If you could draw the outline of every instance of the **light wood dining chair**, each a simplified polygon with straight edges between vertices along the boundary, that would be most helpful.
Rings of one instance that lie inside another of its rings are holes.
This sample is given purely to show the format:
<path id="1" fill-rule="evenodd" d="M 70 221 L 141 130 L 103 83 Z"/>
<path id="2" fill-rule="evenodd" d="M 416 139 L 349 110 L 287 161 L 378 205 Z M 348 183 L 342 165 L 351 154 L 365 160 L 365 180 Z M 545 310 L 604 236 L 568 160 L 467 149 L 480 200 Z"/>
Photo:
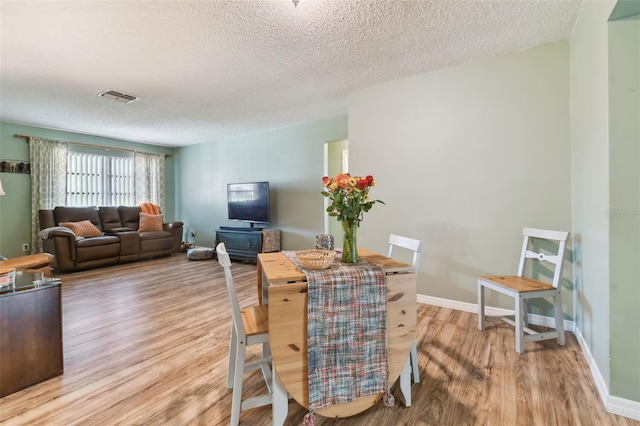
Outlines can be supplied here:
<path id="1" fill-rule="evenodd" d="M 392 258 L 396 248 L 400 248 L 413 251 L 412 267 L 417 278 L 418 274 L 420 255 L 421 255 L 422 241 L 415 239 L 392 234 L 389 235 L 389 248 L 388 257 Z M 420 383 L 420 376 L 416 341 L 414 340 L 410 356 L 413 383 Z"/>
<path id="2" fill-rule="evenodd" d="M 560 283 L 562 276 L 565 246 L 569 233 L 562 231 L 556 231 L 528 228 L 523 228 L 524 237 L 517 275 L 513 276 L 479 276 L 477 281 L 478 301 L 478 328 L 483 331 L 485 322 L 484 303 L 484 291 L 485 287 L 514 298 L 515 306 L 515 312 L 514 319 L 503 317 L 504 321 L 515 326 L 516 339 L 515 348 L 518 353 L 524 353 L 524 343 L 530 341 L 538 341 L 552 339 L 556 339 L 559 345 L 565 345 L 565 337 L 563 323 L 563 314 Z M 552 297 L 553 301 L 555 321 L 555 329 L 547 332 L 538 332 L 528 327 L 527 299 Z M 553 278 L 551 284 L 525 276 L 525 264 L 527 260 L 551 262 L 554 266 Z M 557 254 L 547 254 L 530 250 L 533 239 L 548 240 L 557 246 Z"/>
<path id="3" fill-rule="evenodd" d="M 237 299 L 231 271 L 231 261 L 224 243 L 219 243 L 216 248 L 218 262 L 224 269 L 227 287 L 231 305 L 232 321 L 227 380 L 226 389 L 233 389 L 232 402 L 231 425 L 235 426 L 239 424 L 240 411 L 272 404 L 272 392 L 271 385 L 272 381 L 271 360 L 268 329 L 268 305 L 258 305 L 241 309 Z M 261 369 L 269 393 L 242 400 L 242 389 L 244 373 L 259 369 Z M 248 345 L 262 344 L 262 359 L 246 363 L 246 349 Z"/>

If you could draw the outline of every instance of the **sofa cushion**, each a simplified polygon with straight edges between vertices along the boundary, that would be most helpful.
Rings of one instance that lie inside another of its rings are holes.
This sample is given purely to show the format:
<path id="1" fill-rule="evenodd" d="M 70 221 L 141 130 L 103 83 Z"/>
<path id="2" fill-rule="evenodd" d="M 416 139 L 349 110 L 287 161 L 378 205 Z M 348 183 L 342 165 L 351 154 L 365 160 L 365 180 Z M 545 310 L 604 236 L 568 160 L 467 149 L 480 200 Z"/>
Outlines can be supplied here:
<path id="1" fill-rule="evenodd" d="M 98 208 L 99 216 L 101 222 L 102 228 L 105 232 L 123 228 L 118 211 L 116 207 L 105 207 L 103 206 Z"/>
<path id="2" fill-rule="evenodd" d="M 163 231 L 163 221 L 164 223 L 163 215 L 153 215 L 141 212 L 140 215 L 139 225 L 138 232 L 146 232 Z"/>
<path id="3" fill-rule="evenodd" d="M 163 239 L 171 239 L 173 234 L 170 232 L 166 231 L 162 230 L 164 231 L 157 231 L 143 232 L 139 233 L 140 239 L 142 241 L 149 241 Z"/>
<path id="4" fill-rule="evenodd" d="M 86 248 L 93 247 L 93 248 L 117 244 L 119 246 L 120 242 L 119 238 L 115 236 L 101 236 L 98 237 L 79 239 L 76 242 L 76 246 L 79 250 L 79 248 Z"/>
<path id="5" fill-rule="evenodd" d="M 134 206 L 119 206 L 118 211 L 123 228 L 124 226 L 133 230 L 138 230 L 141 210 L 140 207 Z"/>
<path id="6" fill-rule="evenodd" d="M 90 237 L 101 236 L 102 232 L 94 225 L 88 220 L 82 220 L 84 221 L 72 222 L 60 222 L 61 226 L 68 228 L 72 230 L 76 236 L 81 237 Z"/>
<path id="7" fill-rule="evenodd" d="M 174 244 L 173 238 L 171 233 L 164 231 L 158 231 L 156 232 L 145 232 L 139 233 L 141 247 L 140 251 L 142 256 L 152 253 L 166 251 L 170 252 Z"/>
<path id="8" fill-rule="evenodd" d="M 76 222 L 84 220 L 88 220 L 99 229 L 102 229 L 97 207 L 94 206 L 90 207 L 72 207 L 60 206 L 54 208 L 54 213 L 57 226 L 62 222 Z"/>
<path id="9" fill-rule="evenodd" d="M 58 226 L 58 222 L 56 221 L 53 209 L 40 209 L 38 212 L 38 216 L 40 228 L 42 230 L 53 227 Z"/>
<path id="10" fill-rule="evenodd" d="M 79 265 L 84 262 L 89 262 L 111 258 L 114 259 L 118 259 L 120 254 L 120 241 L 118 237 L 114 236 L 102 236 L 90 238 L 80 239 L 76 241 L 76 261 Z"/>

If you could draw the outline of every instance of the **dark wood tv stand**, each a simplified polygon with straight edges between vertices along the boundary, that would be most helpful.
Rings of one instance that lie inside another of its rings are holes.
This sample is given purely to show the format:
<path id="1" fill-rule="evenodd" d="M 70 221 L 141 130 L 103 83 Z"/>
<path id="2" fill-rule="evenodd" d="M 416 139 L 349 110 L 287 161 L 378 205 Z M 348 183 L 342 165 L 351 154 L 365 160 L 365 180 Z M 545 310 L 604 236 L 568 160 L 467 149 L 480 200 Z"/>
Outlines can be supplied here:
<path id="1" fill-rule="evenodd" d="M 222 227 L 216 231 L 216 239 L 215 244 L 222 242 L 224 243 L 231 259 L 242 260 L 257 261 L 257 253 L 280 251 L 280 231 L 276 229 L 242 228 Z"/>

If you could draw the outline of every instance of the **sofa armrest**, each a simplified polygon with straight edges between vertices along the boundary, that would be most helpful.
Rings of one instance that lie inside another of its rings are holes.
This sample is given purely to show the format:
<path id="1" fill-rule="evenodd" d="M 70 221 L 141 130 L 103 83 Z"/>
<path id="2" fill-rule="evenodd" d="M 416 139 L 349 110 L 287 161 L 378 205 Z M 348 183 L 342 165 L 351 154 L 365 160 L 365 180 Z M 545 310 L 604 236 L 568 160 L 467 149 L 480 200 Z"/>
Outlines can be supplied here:
<path id="1" fill-rule="evenodd" d="M 38 238 L 45 240 L 58 236 L 64 237 L 71 238 L 75 241 L 76 236 L 74 232 L 70 229 L 65 227 L 57 226 L 55 227 L 46 228 L 38 232 Z"/>
<path id="2" fill-rule="evenodd" d="M 172 222 L 168 222 L 163 224 L 163 229 L 173 234 L 173 252 L 176 253 L 183 251 L 181 247 L 183 232 L 183 222 L 179 221 Z"/>
<path id="3" fill-rule="evenodd" d="M 65 270 L 70 270 L 75 263 L 76 257 L 76 242 L 77 238 L 74 232 L 68 228 L 56 226 L 44 229 L 38 233 L 38 237 L 42 239 L 42 247 L 44 252 L 52 254 L 54 258 L 51 265 L 54 269 Z"/>
<path id="4" fill-rule="evenodd" d="M 169 231 L 170 231 L 173 229 L 178 229 L 183 227 L 183 222 L 177 221 L 173 221 L 175 222 L 167 222 L 163 224 L 164 230 Z"/>

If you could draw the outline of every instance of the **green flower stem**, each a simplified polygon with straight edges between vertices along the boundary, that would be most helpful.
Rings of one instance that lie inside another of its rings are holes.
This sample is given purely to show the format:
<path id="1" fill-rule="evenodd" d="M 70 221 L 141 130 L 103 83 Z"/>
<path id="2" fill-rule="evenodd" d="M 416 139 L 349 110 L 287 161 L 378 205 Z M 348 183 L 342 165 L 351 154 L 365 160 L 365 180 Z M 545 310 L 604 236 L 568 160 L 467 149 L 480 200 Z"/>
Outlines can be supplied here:
<path id="1" fill-rule="evenodd" d="M 342 257 L 342 263 L 355 263 L 359 261 L 358 253 L 357 248 L 357 239 L 358 221 L 341 221 L 344 235 Z"/>

